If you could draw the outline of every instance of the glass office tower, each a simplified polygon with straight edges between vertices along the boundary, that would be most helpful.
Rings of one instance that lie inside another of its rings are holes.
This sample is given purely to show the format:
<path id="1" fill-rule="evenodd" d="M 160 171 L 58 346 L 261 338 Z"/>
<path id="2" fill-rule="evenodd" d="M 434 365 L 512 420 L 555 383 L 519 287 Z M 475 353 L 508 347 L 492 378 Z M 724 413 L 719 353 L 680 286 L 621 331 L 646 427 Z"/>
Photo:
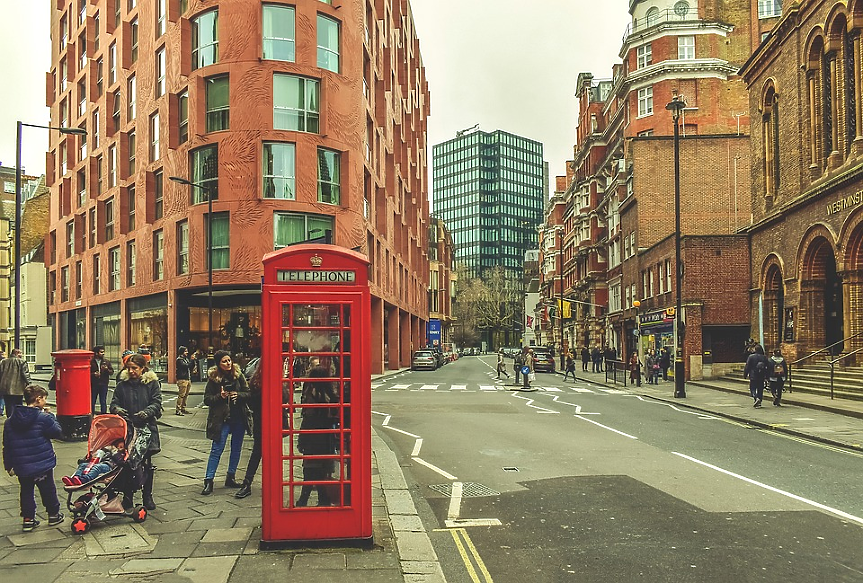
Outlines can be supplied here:
<path id="1" fill-rule="evenodd" d="M 460 133 L 453 139 L 433 147 L 433 214 L 444 221 L 452 234 L 456 264 L 465 265 L 471 277 L 477 277 L 492 267 L 501 266 L 515 274 L 522 274 L 525 250 L 537 248 L 537 226 L 542 223 L 545 191 L 543 184 L 543 147 L 539 142 L 498 130 L 490 133 L 479 131 Z"/>

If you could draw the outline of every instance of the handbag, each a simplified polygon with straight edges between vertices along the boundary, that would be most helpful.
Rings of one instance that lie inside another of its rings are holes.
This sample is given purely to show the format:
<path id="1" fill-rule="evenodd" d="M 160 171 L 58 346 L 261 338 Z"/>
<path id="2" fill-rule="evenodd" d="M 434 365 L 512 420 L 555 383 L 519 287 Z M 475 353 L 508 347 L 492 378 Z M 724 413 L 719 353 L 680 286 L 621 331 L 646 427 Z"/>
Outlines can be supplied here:
<path id="1" fill-rule="evenodd" d="M 531 382 L 536 380 L 536 376 L 535 373 L 529 373 L 528 378 Z"/>

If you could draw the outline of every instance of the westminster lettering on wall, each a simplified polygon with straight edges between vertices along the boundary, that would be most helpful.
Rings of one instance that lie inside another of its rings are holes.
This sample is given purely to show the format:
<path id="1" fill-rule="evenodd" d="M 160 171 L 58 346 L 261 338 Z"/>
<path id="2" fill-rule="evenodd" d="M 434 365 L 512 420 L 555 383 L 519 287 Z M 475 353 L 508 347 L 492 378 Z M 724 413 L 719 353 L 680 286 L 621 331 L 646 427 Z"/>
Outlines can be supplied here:
<path id="1" fill-rule="evenodd" d="M 863 190 L 858 190 L 857 192 L 842 198 L 838 201 L 827 204 L 827 214 L 828 216 L 859 205 L 863 202 Z"/>

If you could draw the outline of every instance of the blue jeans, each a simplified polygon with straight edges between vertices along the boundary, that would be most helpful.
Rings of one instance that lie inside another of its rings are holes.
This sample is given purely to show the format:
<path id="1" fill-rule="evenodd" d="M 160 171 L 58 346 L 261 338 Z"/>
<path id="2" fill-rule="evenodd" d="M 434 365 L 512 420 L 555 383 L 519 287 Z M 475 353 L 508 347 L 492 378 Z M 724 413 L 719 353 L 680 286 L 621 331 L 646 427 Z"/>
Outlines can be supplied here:
<path id="1" fill-rule="evenodd" d="M 213 441 L 206 471 L 205 478 L 210 480 L 214 479 L 219 462 L 227 442 L 228 435 L 231 435 L 231 451 L 229 459 L 228 470 L 228 474 L 235 474 L 239 464 L 245 433 L 245 425 L 242 419 L 238 420 L 232 419 L 222 425 L 220 439 Z"/>
<path id="2" fill-rule="evenodd" d="M 20 494 L 19 499 L 21 512 L 21 516 L 26 519 L 31 519 L 35 518 L 36 509 L 35 490 L 38 488 L 42 502 L 49 516 L 56 516 L 60 510 L 60 503 L 58 498 L 52 469 L 42 476 L 34 477 L 18 477 L 20 488 Z"/>

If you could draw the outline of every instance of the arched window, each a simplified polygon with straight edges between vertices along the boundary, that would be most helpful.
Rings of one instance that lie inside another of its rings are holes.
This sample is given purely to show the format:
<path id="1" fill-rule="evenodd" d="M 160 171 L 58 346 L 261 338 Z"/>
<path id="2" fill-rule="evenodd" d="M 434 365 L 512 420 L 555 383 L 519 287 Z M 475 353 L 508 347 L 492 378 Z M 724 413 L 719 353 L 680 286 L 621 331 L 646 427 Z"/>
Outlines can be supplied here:
<path id="1" fill-rule="evenodd" d="M 845 29 L 843 32 L 843 56 L 844 76 L 845 98 L 844 116 L 845 120 L 845 130 L 844 151 L 846 156 L 849 154 L 852 143 L 856 136 L 857 130 L 856 100 L 857 102 L 855 75 L 856 62 L 854 48 L 854 41 L 852 35 Z"/>
<path id="2" fill-rule="evenodd" d="M 779 122 L 778 97 L 773 86 L 770 86 L 766 92 L 762 106 L 762 127 L 763 159 L 765 182 L 765 196 L 775 196 L 778 190 L 780 174 L 779 169 Z"/>
<path id="3" fill-rule="evenodd" d="M 810 146 L 809 159 L 810 173 L 813 178 L 825 168 L 824 161 L 829 153 L 824 142 L 823 132 L 824 126 L 823 120 L 824 116 L 822 95 L 824 87 L 822 81 L 825 58 L 823 54 L 824 50 L 823 38 L 817 37 L 813 41 L 808 50 L 806 62 L 807 69 L 809 132 L 809 140 Z"/>
<path id="4" fill-rule="evenodd" d="M 649 9 L 646 14 L 646 21 L 648 27 L 652 26 L 658 23 L 659 19 L 659 14 L 660 12 L 658 8 L 654 6 Z"/>
<path id="5" fill-rule="evenodd" d="M 833 137 L 833 81 L 831 69 L 833 59 L 831 54 L 822 51 L 821 58 L 821 68 L 820 72 L 821 84 L 822 136 L 823 147 L 822 152 L 822 156 L 824 160 L 824 167 L 826 167 L 826 162 L 834 148 Z"/>

